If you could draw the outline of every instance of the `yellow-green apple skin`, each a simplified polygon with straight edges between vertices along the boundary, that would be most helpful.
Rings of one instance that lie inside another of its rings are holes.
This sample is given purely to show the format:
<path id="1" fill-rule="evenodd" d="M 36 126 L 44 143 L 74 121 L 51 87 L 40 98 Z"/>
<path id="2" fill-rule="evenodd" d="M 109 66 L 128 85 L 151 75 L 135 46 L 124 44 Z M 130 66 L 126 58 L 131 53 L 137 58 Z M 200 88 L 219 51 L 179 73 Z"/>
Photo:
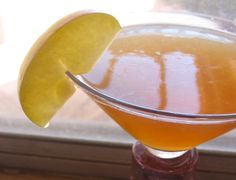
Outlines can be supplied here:
<path id="1" fill-rule="evenodd" d="M 27 54 L 21 67 L 18 82 L 18 90 L 20 103 L 24 112 L 30 120 L 39 126 L 46 127 L 48 123 L 53 116 L 64 104 L 70 96 L 74 93 L 75 88 L 73 83 L 64 72 L 69 71 L 74 75 L 81 74 L 88 72 L 99 59 L 102 54 L 112 41 L 121 28 L 118 21 L 112 16 L 108 14 L 99 12 L 79 12 L 70 15 L 60 20 L 47 30 L 35 43 Z"/>

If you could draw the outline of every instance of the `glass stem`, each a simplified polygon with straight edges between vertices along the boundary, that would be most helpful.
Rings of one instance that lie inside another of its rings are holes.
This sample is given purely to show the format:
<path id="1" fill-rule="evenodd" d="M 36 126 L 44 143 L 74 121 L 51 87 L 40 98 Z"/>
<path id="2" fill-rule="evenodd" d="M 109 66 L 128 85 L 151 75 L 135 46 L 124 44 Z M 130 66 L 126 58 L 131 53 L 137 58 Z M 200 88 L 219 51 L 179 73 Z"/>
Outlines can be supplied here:
<path id="1" fill-rule="evenodd" d="M 175 151 L 177 152 L 173 151 L 174 152 L 168 151 L 163 151 L 151 148 L 147 146 L 145 146 L 149 152 L 155 156 L 160 158 L 163 159 L 171 159 L 176 158 L 181 156 L 187 152 L 189 151 L 185 150 L 187 151 Z"/>
<path id="2" fill-rule="evenodd" d="M 170 152 L 166 152 L 150 148 L 145 146 L 138 142 L 133 146 L 132 174 L 130 180 L 155 180 L 153 179 L 161 180 L 194 180 L 194 172 L 197 162 L 198 158 L 198 154 L 196 150 L 197 149 L 193 149 L 188 151 Z"/>

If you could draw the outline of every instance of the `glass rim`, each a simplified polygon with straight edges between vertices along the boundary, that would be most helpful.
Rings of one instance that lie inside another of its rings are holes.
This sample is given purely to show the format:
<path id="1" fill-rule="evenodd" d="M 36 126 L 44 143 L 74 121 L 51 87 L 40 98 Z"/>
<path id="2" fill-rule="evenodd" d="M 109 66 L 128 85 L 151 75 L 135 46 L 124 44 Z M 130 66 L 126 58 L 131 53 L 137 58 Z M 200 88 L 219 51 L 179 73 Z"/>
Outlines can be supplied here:
<path id="1" fill-rule="evenodd" d="M 225 19 L 227 18 L 217 16 L 213 14 L 206 14 L 198 12 L 187 11 L 166 10 L 164 11 L 158 11 L 136 12 L 123 13 L 121 17 L 118 13 L 110 13 L 116 17 L 120 23 L 122 27 L 128 27 L 141 24 L 169 24 L 180 25 L 185 26 L 185 25 L 189 26 L 190 25 L 193 27 L 198 27 L 202 28 L 213 29 L 222 32 L 227 32 L 228 34 L 235 35 L 236 33 L 236 22 L 235 22 L 231 19 Z M 211 25 L 207 25 L 205 21 L 205 20 L 209 22 L 211 21 L 215 25 L 225 25 L 227 26 L 223 29 L 218 29 L 218 27 L 212 27 L 212 23 Z M 124 18 L 125 15 L 129 15 L 130 19 L 134 19 L 132 18 L 139 19 L 136 21 L 130 21 Z M 203 25 L 201 22 L 197 22 L 193 23 L 189 18 L 197 18 L 193 20 L 199 21 L 197 20 L 203 20 Z M 177 19 L 181 19 L 182 22 L 178 22 Z M 149 17 L 154 17 L 152 18 Z M 165 20 L 163 19 L 166 18 Z"/>
<path id="2" fill-rule="evenodd" d="M 185 113 L 181 113 L 169 111 L 154 109 L 143 106 L 137 105 L 118 99 L 102 93 L 98 90 L 87 83 L 86 82 L 85 77 L 84 79 L 82 75 L 74 76 L 71 72 L 67 71 L 64 73 L 74 82 L 80 87 L 87 92 L 92 95 L 98 98 L 104 102 L 104 100 L 106 101 L 110 104 L 115 104 L 119 107 L 124 107 L 129 109 L 136 110 L 136 112 L 143 112 L 148 115 L 152 115 L 150 114 L 156 115 L 174 118 L 186 118 L 189 120 L 181 120 L 184 121 L 193 122 L 201 124 L 202 123 L 212 123 L 210 124 L 219 123 L 225 123 L 225 121 L 230 122 L 236 122 L 236 113 L 226 114 L 199 114 Z M 200 119 L 200 121 L 196 121 L 196 119 Z M 211 119 L 213 120 L 208 120 Z M 179 121 L 174 121 L 177 122 Z"/>

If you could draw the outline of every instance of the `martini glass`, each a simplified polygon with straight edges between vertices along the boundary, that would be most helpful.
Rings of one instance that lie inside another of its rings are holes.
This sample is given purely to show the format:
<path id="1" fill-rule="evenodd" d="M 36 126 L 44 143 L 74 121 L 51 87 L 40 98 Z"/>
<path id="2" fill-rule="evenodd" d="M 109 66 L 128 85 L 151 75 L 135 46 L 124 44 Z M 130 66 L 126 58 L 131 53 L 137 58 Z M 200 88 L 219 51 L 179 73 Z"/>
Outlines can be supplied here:
<path id="1" fill-rule="evenodd" d="M 209 90 L 209 86 L 204 85 L 204 78 L 209 75 L 212 81 L 216 81 L 223 82 L 221 77 L 222 73 L 217 73 L 216 66 L 224 66 L 224 71 L 235 72 L 236 70 L 228 70 L 234 65 L 230 62 L 215 61 L 214 68 L 210 62 L 211 70 L 201 69 L 202 65 L 198 63 L 183 63 L 188 66 L 181 67 L 175 64 L 176 67 L 169 66 L 168 68 L 164 61 L 157 61 L 160 81 L 158 85 L 160 96 L 159 108 L 155 108 L 147 103 L 139 103 L 136 99 L 141 96 L 145 101 L 153 98 L 151 93 L 142 94 L 142 89 L 148 88 L 150 79 L 145 79 L 145 71 L 150 71 L 143 63 L 141 68 L 137 67 L 139 72 L 136 77 L 132 77 L 130 83 L 124 82 L 123 90 L 120 89 L 116 91 L 116 84 L 112 83 L 113 75 L 113 69 L 117 65 L 117 61 L 112 58 L 107 58 L 107 64 L 100 64 L 101 69 L 95 67 L 91 72 L 85 75 L 75 76 L 69 72 L 65 73 L 81 88 L 113 119 L 126 131 L 138 140 L 133 146 L 133 162 L 131 179 L 194 179 L 194 170 L 197 164 L 198 154 L 194 147 L 200 144 L 217 137 L 235 128 L 236 126 L 236 112 L 229 111 L 223 112 L 219 104 L 225 100 L 219 99 L 217 93 L 213 98 L 207 97 L 217 92 L 216 89 L 222 88 L 223 93 L 225 84 L 215 84 L 213 90 Z M 128 35 L 137 32 L 149 34 L 157 33 L 166 35 L 167 39 L 177 35 L 191 38 L 186 41 L 187 47 L 189 43 L 193 41 L 194 37 L 202 37 L 199 39 L 211 39 L 211 40 L 234 44 L 236 41 L 236 28 L 232 22 L 222 19 L 196 14 L 164 13 L 143 13 L 130 15 L 126 20 L 125 25 L 121 33 Z M 191 107 L 196 109 L 199 105 L 194 105 L 194 102 L 204 104 L 203 107 L 208 106 L 209 113 L 197 113 L 185 111 L 186 109 L 178 107 L 179 111 L 168 109 L 164 109 L 167 103 L 168 79 L 171 75 L 167 70 L 172 67 L 174 70 L 183 68 L 180 72 L 181 76 L 171 77 L 177 82 L 174 92 L 182 88 L 182 95 L 186 93 L 186 99 L 180 97 L 177 101 L 184 101 L 177 106 L 188 107 L 185 103 L 190 101 Z M 145 42 L 142 42 L 150 47 L 139 50 L 140 56 L 138 61 L 142 61 L 142 57 L 154 57 L 152 51 L 154 44 L 149 45 L 152 40 Z M 183 89 L 186 85 L 190 87 L 195 86 L 201 90 L 199 101 L 191 100 L 191 96 L 198 97 L 194 92 L 194 87 L 185 92 Z M 131 96 L 137 92 L 134 96 L 132 100 L 119 96 L 128 90 L 127 96 Z M 117 52 L 122 54 L 126 49 L 121 48 L 124 46 L 128 47 L 127 42 L 122 44 Z M 130 58 L 137 50 L 135 44 L 128 53 Z M 101 74 L 105 74 L 100 79 L 98 84 L 93 81 Z M 235 82 L 234 78 L 228 77 L 233 88 Z M 141 91 L 136 89 L 139 83 L 143 83 Z M 155 57 L 159 57 L 162 52 L 156 52 Z M 127 73 L 121 69 L 119 76 Z M 204 66 L 206 69 L 208 60 L 204 60 Z M 187 55 L 184 59 L 191 60 L 191 56 Z M 236 47 L 235 45 L 229 45 L 231 49 Z M 173 58 L 180 58 L 179 53 Z M 204 45 L 200 41 L 199 48 Z M 234 76 L 232 72 L 226 76 Z M 111 56 L 105 52 L 104 56 Z M 219 48 L 212 51 L 220 51 Z M 108 89 L 113 89 L 111 93 Z M 182 74 L 187 71 L 188 74 Z M 205 71 L 209 73 L 204 75 Z M 191 91 L 190 96 L 187 95 Z"/>

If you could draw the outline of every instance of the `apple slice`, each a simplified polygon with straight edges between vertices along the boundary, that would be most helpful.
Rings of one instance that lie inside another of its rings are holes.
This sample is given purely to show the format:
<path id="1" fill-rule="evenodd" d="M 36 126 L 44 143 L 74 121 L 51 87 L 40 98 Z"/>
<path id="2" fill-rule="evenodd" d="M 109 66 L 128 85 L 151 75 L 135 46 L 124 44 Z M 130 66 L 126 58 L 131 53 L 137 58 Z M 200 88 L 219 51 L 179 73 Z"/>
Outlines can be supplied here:
<path id="1" fill-rule="evenodd" d="M 99 12 L 79 12 L 68 16 L 59 21 L 51 27 L 38 39 L 28 53 L 22 65 L 19 76 L 18 83 L 18 89 L 20 102 L 24 112 L 30 120 L 39 126 L 46 127 L 48 123 L 53 116 L 64 104 L 68 98 L 72 95 L 75 90 L 73 82 L 65 75 L 66 70 L 76 75 L 85 73 L 90 70 L 113 39 L 120 29 L 120 26 L 117 20 L 112 16 L 108 14 Z"/>

